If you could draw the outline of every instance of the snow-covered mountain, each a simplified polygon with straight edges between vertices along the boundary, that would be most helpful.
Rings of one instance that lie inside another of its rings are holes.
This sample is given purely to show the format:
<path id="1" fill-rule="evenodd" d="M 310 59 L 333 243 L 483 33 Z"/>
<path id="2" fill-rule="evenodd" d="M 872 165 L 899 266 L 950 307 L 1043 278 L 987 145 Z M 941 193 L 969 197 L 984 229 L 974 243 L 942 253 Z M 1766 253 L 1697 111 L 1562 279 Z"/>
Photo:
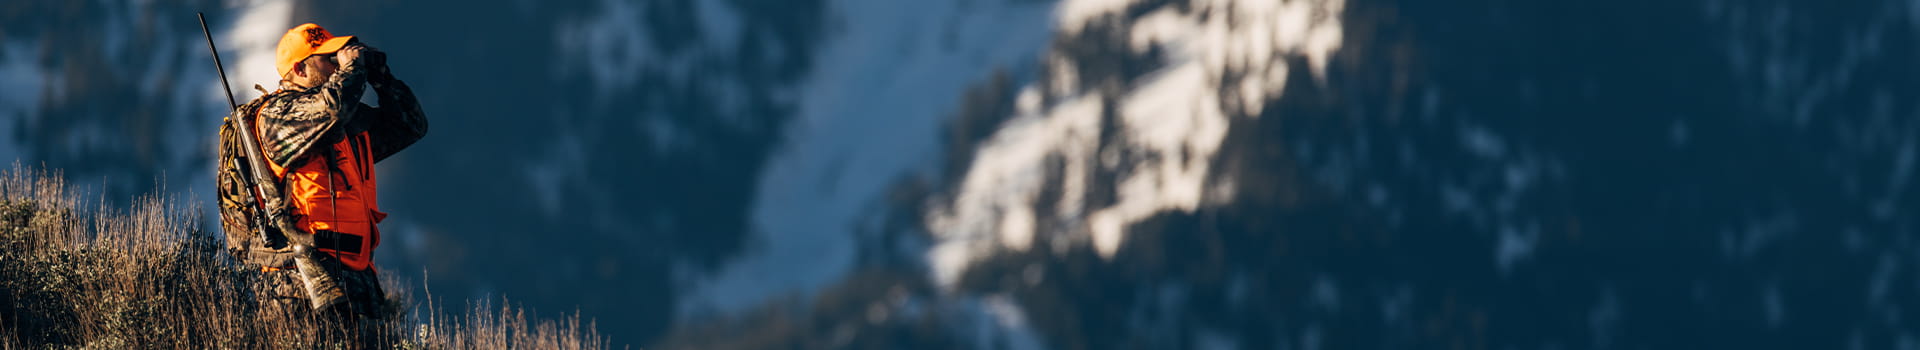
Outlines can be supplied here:
<path id="1" fill-rule="evenodd" d="M 1901 315 L 1917 294 L 1905 265 L 1913 243 L 1907 184 L 1915 135 L 1910 68 L 1916 31 L 1909 2 L 1876 2 L 1817 8 L 1790 2 L 1737 3 L 1443 4 L 1412 2 L 1065 1 L 1055 6 L 1055 37 L 1034 73 L 978 82 L 948 126 L 944 169 L 894 184 L 890 208 L 918 215 L 877 217 L 881 240 L 924 243 L 923 264 L 903 278 L 874 267 L 782 310 L 816 317 L 782 318 L 779 311 L 736 320 L 745 329 L 799 329 L 765 337 L 832 346 L 887 344 L 901 335 L 942 340 L 916 324 L 952 325 L 946 334 L 984 346 L 1025 345 L 1055 348 L 1363 348 L 1876 347 L 1909 344 Z"/>

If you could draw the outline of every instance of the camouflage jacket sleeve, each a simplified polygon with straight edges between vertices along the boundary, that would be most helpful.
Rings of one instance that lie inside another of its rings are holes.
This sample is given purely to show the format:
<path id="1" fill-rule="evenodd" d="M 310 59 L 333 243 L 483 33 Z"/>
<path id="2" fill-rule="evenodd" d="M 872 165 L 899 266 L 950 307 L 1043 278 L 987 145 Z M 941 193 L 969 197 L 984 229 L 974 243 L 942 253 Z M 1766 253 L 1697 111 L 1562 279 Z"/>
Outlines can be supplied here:
<path id="1" fill-rule="evenodd" d="M 369 133 L 374 163 L 383 160 L 416 142 L 427 133 L 428 123 L 419 103 L 407 85 L 391 76 L 384 67 L 375 67 L 368 80 L 376 94 L 379 107 L 361 105 L 361 114 L 353 120 L 355 125 L 350 127 L 348 133 L 353 134 L 363 130 Z"/>
<path id="2" fill-rule="evenodd" d="M 348 124 L 352 124 L 363 105 L 358 102 L 365 89 L 367 72 L 357 60 L 339 68 L 327 83 L 317 87 L 290 90 L 272 97 L 260 111 L 259 125 L 262 149 L 267 159 L 283 167 L 290 167 L 316 149 L 322 149 L 340 140 Z"/>

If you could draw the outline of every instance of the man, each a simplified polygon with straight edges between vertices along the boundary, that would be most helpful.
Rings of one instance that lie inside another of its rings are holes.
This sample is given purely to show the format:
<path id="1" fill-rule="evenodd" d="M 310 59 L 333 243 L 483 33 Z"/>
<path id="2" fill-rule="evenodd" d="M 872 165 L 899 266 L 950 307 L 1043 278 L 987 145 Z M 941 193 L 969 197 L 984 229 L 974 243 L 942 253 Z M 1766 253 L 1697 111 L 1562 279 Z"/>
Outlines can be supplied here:
<path id="1" fill-rule="evenodd" d="M 388 314 L 372 257 L 381 240 L 377 224 L 388 215 L 378 209 L 374 164 L 389 157 L 420 139 L 427 131 L 427 121 L 410 89 L 388 71 L 383 54 L 361 44 L 351 36 L 334 36 L 320 26 L 308 22 L 287 31 L 276 49 L 276 67 L 282 78 L 278 89 L 240 106 L 222 127 L 217 189 L 228 248 L 250 266 L 259 266 L 267 282 L 260 295 L 284 306 L 310 306 L 324 313 L 378 317 Z M 283 237 L 256 237 L 256 210 L 275 210 L 292 216 L 296 228 L 313 235 L 317 261 L 345 293 L 344 297 L 309 303 Z M 267 208 L 254 199 L 242 158 L 246 153 L 236 132 L 253 132 L 282 193 L 264 194 L 281 197 L 286 208 Z M 379 108 L 359 103 L 366 85 L 372 85 Z M 237 130 L 233 118 L 249 118 L 256 130 Z M 299 312 L 306 307 L 291 307 L 290 312 Z"/>

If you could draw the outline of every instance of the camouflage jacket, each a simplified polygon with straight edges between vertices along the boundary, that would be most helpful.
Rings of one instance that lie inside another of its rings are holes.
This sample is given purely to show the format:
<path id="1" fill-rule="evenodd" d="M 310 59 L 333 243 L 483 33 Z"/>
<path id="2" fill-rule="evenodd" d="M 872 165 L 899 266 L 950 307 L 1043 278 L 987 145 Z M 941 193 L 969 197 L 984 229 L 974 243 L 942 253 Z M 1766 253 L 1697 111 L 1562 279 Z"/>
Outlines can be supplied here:
<path id="1" fill-rule="evenodd" d="M 250 118 L 257 129 L 263 155 L 270 161 L 285 168 L 295 168 L 342 140 L 344 136 L 367 132 L 371 140 L 370 149 L 375 162 L 385 159 L 417 141 L 426 133 L 428 124 L 420 105 L 408 87 L 389 73 L 383 63 L 366 64 L 367 57 L 379 57 L 376 53 L 343 66 L 323 85 L 307 88 L 284 84 L 277 90 L 252 100 L 233 111 L 221 128 L 219 155 L 216 172 L 217 192 L 228 248 L 246 263 L 267 266 L 289 266 L 283 254 L 249 254 L 271 250 L 255 228 L 258 209 L 262 209 L 252 196 L 251 179 L 244 168 L 248 163 L 241 139 L 236 133 L 233 118 Z M 377 96 L 378 108 L 359 103 L 366 85 L 371 85 Z M 291 208 L 266 208 L 287 214 Z M 283 180 L 279 187 L 283 189 L 287 187 Z"/>

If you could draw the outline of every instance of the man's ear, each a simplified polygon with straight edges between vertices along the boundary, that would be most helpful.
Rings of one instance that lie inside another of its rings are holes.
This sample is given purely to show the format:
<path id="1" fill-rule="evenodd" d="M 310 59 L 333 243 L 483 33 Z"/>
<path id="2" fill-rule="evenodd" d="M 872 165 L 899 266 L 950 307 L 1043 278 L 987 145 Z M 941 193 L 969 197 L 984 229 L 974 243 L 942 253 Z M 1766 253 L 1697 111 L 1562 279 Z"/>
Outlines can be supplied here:
<path id="1" fill-rule="evenodd" d="M 306 63 L 303 61 L 299 62 L 296 62 L 294 67 L 290 71 L 294 73 L 299 77 L 305 78 L 307 75 L 305 71 L 305 67 Z"/>

